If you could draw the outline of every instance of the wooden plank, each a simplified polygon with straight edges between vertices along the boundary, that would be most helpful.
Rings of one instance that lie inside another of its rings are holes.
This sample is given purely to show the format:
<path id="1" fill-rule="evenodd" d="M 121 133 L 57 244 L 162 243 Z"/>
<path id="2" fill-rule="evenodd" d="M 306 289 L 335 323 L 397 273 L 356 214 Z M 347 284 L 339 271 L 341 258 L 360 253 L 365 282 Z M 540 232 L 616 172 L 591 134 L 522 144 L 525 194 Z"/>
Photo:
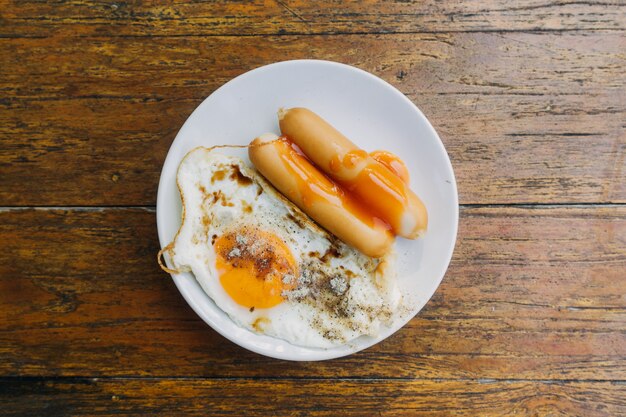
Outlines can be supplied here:
<path id="1" fill-rule="evenodd" d="M 0 376 L 177 376 L 244 377 L 303 377 L 344 378 L 348 377 L 471 378 L 558 380 L 587 379 L 624 381 L 626 374 L 626 300 L 623 296 L 623 273 L 626 268 L 626 206 L 592 207 L 517 208 L 462 208 L 459 240 L 453 261 L 441 287 L 425 309 L 402 330 L 373 348 L 347 358 L 317 363 L 293 363 L 265 358 L 236 347 L 206 326 L 188 307 L 169 278 L 156 267 L 155 254 L 158 248 L 153 211 L 134 209 L 40 210 L 24 209 L 0 211 L 0 230 L 4 243 L 0 259 Z"/>
<path id="2" fill-rule="evenodd" d="M 625 105 L 615 114 L 607 113 L 603 96 L 550 96 L 424 94 L 412 97 L 431 120 L 444 141 L 455 170 L 461 203 L 473 203 L 626 202 L 626 182 L 622 181 L 626 149 L 624 129 L 619 126 L 620 118 L 626 117 Z M 198 102 L 194 100 L 169 100 L 146 102 L 112 99 L 67 99 L 47 102 L 28 101 L 13 105 L 0 126 L 0 134 L 4 139 L 0 155 L 0 200 L 5 205 L 154 205 L 161 167 L 168 149 L 180 126 Z M 467 116 L 450 118 L 450 114 Z"/>
<path id="3" fill-rule="evenodd" d="M 168 414 L 226 416 L 235 415 L 258 416 L 276 415 L 287 416 L 447 416 L 535 416 L 539 415 L 562 416 L 611 417 L 626 413 L 626 390 L 623 384 L 592 382 L 569 382 L 556 384 L 543 382 L 360 380 L 319 381 L 313 380 L 94 380 L 83 379 L 67 381 L 0 381 L 0 395 L 5 416 L 40 415 L 92 415 L 103 416 Z"/>
<path id="4" fill-rule="evenodd" d="M 200 36 L 215 35 L 353 33 L 438 32 L 444 31 L 581 30 L 625 29 L 626 25 L 626 7 L 620 1 L 550 2 L 528 0 L 512 3 L 505 0 L 473 0 L 460 2 L 416 1 L 345 1 L 340 3 L 330 0 L 311 2 L 302 0 L 290 1 L 212 2 L 208 3 L 179 1 L 123 2 L 76 1 L 51 3 L 34 1 L 3 0 L 1 11 L 3 23 L 0 27 L 0 36 L 50 36 L 70 34 L 76 36 L 138 36 L 189 35 Z"/>
<path id="5" fill-rule="evenodd" d="M 407 94 L 443 93 L 534 94 L 607 94 L 609 110 L 617 103 L 625 83 L 622 70 L 626 65 L 626 57 L 622 54 L 626 41 L 622 32 L 583 33 L 470 33 L 316 36 L 185 37 L 121 38 L 109 37 L 87 38 L 58 37 L 43 39 L 1 39 L 0 46 L 4 64 L 0 69 L 0 87 L 5 96 L 3 102 L 24 98 L 48 100 L 89 96 L 152 99 L 202 98 L 230 79 L 250 69 L 275 61 L 303 58 L 317 58 L 334 60 L 358 66 L 397 84 Z"/>
<path id="6" fill-rule="evenodd" d="M 466 203 L 626 202 L 626 183 L 622 181 L 626 150 L 624 80 L 626 38 L 618 34 L 469 34 L 369 36 L 160 38 L 146 39 L 7 39 L 0 41 L 4 66 L 0 66 L 0 140 L 0 199 L 3 205 L 154 205 L 160 168 L 171 141 L 189 113 L 218 86 L 242 72 L 280 57 L 284 59 L 310 57 L 340 60 L 371 71 L 396 85 L 427 114 L 446 144 L 457 173 L 461 202 Z"/>

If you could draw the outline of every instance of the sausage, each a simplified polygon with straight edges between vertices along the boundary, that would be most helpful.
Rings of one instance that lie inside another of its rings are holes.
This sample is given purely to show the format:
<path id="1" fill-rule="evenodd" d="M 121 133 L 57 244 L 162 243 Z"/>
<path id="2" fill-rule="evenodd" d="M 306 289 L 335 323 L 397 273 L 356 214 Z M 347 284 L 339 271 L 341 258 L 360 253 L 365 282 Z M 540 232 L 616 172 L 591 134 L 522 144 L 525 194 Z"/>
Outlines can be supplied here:
<path id="1" fill-rule="evenodd" d="M 320 225 L 343 241 L 369 256 L 378 258 L 387 253 L 394 240 L 387 224 L 378 218 L 315 167 L 292 142 L 285 138 L 279 138 L 273 134 L 266 134 L 254 139 L 248 149 L 249 158 L 260 173 L 285 196 Z"/>
<path id="2" fill-rule="evenodd" d="M 421 235 L 427 229 L 428 215 L 423 202 L 410 189 L 400 176 L 359 148 L 347 138 L 315 113 L 305 108 L 279 109 L 279 121 L 281 132 L 301 148 L 305 155 L 309 158 L 324 172 L 361 201 L 390 225 L 394 233 L 407 238 L 414 239 Z"/>
<path id="3" fill-rule="evenodd" d="M 404 162 L 398 157 L 394 154 L 388 151 L 381 150 L 377 150 L 369 153 L 370 156 L 377 161 L 382 164 L 391 171 L 397 176 L 408 186 L 410 181 L 409 174 L 408 170 Z"/>

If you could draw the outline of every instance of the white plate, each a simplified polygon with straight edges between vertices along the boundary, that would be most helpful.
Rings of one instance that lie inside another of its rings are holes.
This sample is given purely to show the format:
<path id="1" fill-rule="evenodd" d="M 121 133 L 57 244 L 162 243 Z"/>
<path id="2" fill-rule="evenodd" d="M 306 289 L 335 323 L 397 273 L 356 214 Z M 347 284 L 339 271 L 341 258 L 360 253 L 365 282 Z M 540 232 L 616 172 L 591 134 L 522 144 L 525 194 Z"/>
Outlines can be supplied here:
<path id="1" fill-rule="evenodd" d="M 350 66 L 333 62 L 313 60 L 297 60 L 271 64 L 248 72 L 228 82 L 204 100 L 183 125 L 169 151 L 160 178 L 157 202 L 157 225 L 161 247 L 170 243 L 179 228 L 181 217 L 181 202 L 175 181 L 177 167 L 186 153 L 195 147 L 222 144 L 247 144 L 255 137 L 264 132 L 280 133 L 276 113 L 279 107 L 307 107 L 319 114 L 363 149 L 370 151 L 384 149 L 399 155 L 407 164 L 411 177 L 411 187 L 423 200 L 429 212 L 429 229 L 425 237 L 415 241 L 397 238 L 399 284 L 405 298 L 410 301 L 411 314 L 392 328 L 387 328 L 377 337 L 361 337 L 346 345 L 329 349 L 314 349 L 295 346 L 282 340 L 257 334 L 237 326 L 213 303 L 190 273 L 172 275 L 176 285 L 189 304 L 201 318 L 224 337 L 249 350 L 275 358 L 303 361 L 331 359 L 347 355 L 374 345 L 395 332 L 421 310 L 440 284 L 452 256 L 458 226 L 458 199 L 455 179 L 449 158 L 439 137 L 427 119 L 415 105 L 394 87 L 374 75 Z M 236 153 L 247 161 L 246 151 Z"/>

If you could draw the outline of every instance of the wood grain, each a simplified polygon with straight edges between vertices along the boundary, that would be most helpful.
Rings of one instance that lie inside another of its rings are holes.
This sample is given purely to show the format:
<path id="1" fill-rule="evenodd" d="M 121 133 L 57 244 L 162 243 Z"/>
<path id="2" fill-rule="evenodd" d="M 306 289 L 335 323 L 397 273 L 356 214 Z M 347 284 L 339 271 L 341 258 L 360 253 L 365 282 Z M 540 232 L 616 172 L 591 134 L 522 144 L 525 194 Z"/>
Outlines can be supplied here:
<path id="1" fill-rule="evenodd" d="M 36 210 L 7 210 L 0 212 L 0 233 L 5 239 L 0 261 L 0 376 L 193 376 L 212 377 L 429 378 L 566 380 L 579 379 L 623 381 L 626 370 L 626 301 L 623 290 L 626 261 L 626 206 L 607 207 L 501 208 L 463 208 L 456 254 L 441 287 L 425 309 L 397 334 L 367 351 L 341 359 L 317 363 L 293 363 L 265 358 L 237 347 L 207 327 L 188 307 L 168 276 L 157 268 L 154 256 L 158 248 L 153 211 L 136 209 Z"/>
<path id="2" fill-rule="evenodd" d="M 75 381 L 53 381 L 33 383 L 29 381 L 0 381 L 0 398 L 5 416 L 31 415 L 66 416 L 96 415 L 101 416 L 171 414 L 225 416 L 234 415 L 257 416 L 277 415 L 286 416 L 447 416 L 505 416 L 562 416 L 613 417 L 626 413 L 626 390 L 623 384 L 591 382 L 567 382 L 558 384 L 541 382 L 461 381 L 350 380 L 340 380 L 330 383 L 314 380 L 159 380 L 155 381 L 82 379 Z"/>
<path id="3" fill-rule="evenodd" d="M 199 1 L 0 0 L 0 361 L 0 414 L 10 416 L 120 415 L 451 416 L 626 416 L 626 180 L 626 2 L 611 0 L 470 0 L 459 2 L 431 0 L 331 0 Z M 427 115 L 443 139 L 455 169 L 462 206 L 457 249 L 443 283 L 425 309 L 394 336 L 361 353 L 333 361 L 297 363 L 268 359 L 239 348 L 210 329 L 187 305 L 169 277 L 156 266 L 157 242 L 154 207 L 160 168 L 175 134 L 194 108 L 223 83 L 248 70 L 274 61 L 314 57 L 344 62 L 372 72 L 398 87 Z M 66 208 L 11 208 L 6 206 L 75 206 Z"/>
<path id="4" fill-rule="evenodd" d="M 420 1 L 337 1 L 328 0 L 311 2 L 303 0 L 291 1 L 254 1 L 238 2 L 216 1 L 208 3 L 180 1 L 132 2 L 71 1 L 50 3 L 37 1 L 2 0 L 1 12 L 0 36 L 56 36 L 61 35 L 84 36 L 185 36 L 273 34 L 370 33 L 540 30 L 542 31 L 625 29 L 626 8 L 621 1 L 567 1 L 549 2 L 534 0 L 511 2 L 504 0 L 473 0 L 460 2 Z"/>
<path id="5" fill-rule="evenodd" d="M 625 38 L 622 33 L 531 34 L 523 33 L 468 33 L 350 36 L 223 37 L 88 38 L 0 39 L 0 90 L 5 95 L 0 101 L 0 200 L 5 205 L 154 205 L 161 163 L 179 127 L 200 101 L 227 80 L 257 66 L 280 59 L 312 57 L 344 61 L 372 72 L 396 85 L 423 110 L 440 133 L 455 166 L 462 204 L 626 202 L 626 183 L 622 180 L 626 163 L 625 88 Z"/>
<path id="6" fill-rule="evenodd" d="M 93 96 L 145 99 L 204 98 L 207 93 L 247 70 L 275 61 L 302 58 L 325 58 L 356 65 L 397 84 L 405 94 L 444 93 L 527 94 L 605 94 L 615 100 L 606 104 L 615 105 L 624 86 L 624 76 L 619 72 L 626 64 L 622 51 L 626 43 L 622 32 L 584 33 L 460 33 L 379 35 L 261 36 L 239 37 L 218 36 L 209 38 L 183 37 L 156 37 L 148 39 L 102 37 L 90 39 L 59 37 L 44 39 L 3 39 L 0 43 L 5 64 L 0 69 L 0 85 L 9 102 L 26 98 L 48 100 Z"/>

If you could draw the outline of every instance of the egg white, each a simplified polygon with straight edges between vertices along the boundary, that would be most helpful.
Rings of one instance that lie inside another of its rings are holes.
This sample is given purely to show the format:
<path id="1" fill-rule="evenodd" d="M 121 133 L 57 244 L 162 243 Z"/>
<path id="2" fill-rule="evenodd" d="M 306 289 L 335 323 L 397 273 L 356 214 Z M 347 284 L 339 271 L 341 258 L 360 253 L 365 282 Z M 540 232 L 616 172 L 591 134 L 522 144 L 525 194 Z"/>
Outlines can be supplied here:
<path id="1" fill-rule="evenodd" d="M 227 156 L 206 148 L 196 148 L 187 154 L 178 168 L 177 181 L 183 203 L 182 224 L 173 244 L 167 252 L 175 269 L 191 271 L 209 297 L 240 326 L 255 332 L 280 338 L 296 345 L 320 348 L 327 348 L 348 342 L 362 335 L 376 335 L 381 326 L 394 320 L 401 298 L 395 283 L 392 256 L 379 260 L 372 259 L 339 241 L 320 228 L 239 158 Z M 275 307 L 250 309 L 236 303 L 222 287 L 216 267 L 216 254 L 212 245 L 212 238 L 233 230 L 244 230 L 248 226 L 273 233 L 289 247 L 301 271 L 298 289 L 285 293 L 285 300 Z"/>

